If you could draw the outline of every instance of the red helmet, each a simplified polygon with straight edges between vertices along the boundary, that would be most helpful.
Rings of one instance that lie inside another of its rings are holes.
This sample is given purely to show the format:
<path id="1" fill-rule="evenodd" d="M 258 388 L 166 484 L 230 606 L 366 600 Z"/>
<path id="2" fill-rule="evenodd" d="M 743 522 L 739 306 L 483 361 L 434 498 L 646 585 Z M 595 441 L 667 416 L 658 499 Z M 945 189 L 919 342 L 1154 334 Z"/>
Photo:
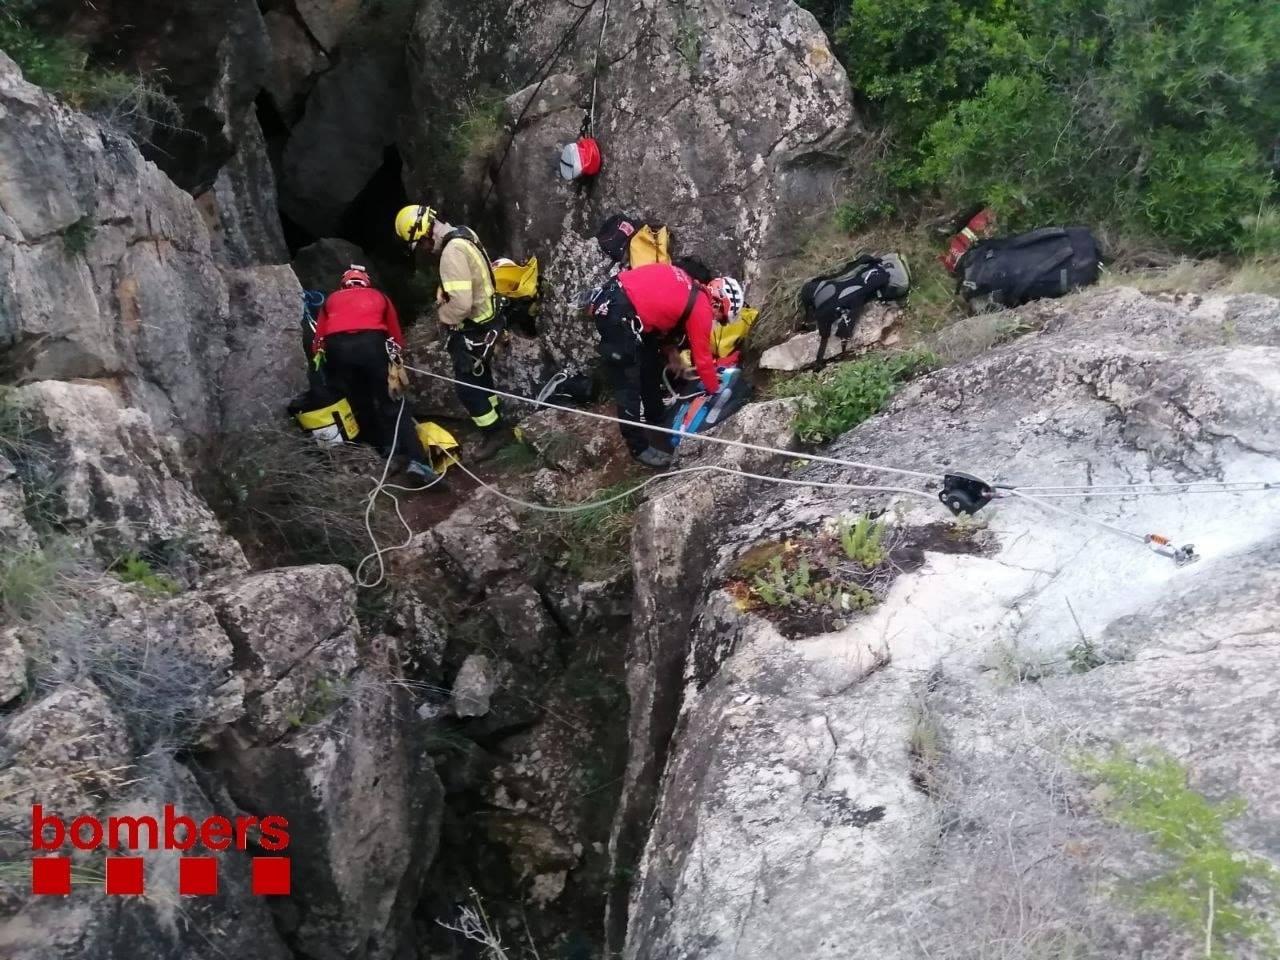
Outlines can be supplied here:
<path id="1" fill-rule="evenodd" d="M 354 265 L 341 276 L 341 288 L 362 287 L 367 288 L 371 287 L 371 281 L 369 276 L 363 267 Z"/>

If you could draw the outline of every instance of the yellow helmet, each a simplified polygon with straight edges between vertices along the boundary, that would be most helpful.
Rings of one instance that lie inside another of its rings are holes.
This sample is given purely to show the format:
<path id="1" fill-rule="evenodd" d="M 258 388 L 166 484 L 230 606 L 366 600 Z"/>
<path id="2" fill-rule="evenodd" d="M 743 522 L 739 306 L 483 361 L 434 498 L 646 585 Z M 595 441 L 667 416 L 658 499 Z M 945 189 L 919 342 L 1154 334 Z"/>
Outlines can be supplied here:
<path id="1" fill-rule="evenodd" d="M 403 207 L 395 217 L 395 228 L 398 235 L 401 239 L 411 244 L 416 244 L 428 236 L 437 218 L 437 212 L 429 206 L 418 204 Z"/>

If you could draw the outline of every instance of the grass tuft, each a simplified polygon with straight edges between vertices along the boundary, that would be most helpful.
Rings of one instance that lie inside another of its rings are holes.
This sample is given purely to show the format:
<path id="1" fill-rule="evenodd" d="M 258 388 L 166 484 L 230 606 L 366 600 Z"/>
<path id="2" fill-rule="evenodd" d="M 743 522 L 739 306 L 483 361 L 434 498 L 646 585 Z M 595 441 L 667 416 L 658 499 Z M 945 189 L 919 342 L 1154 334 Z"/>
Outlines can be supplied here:
<path id="1" fill-rule="evenodd" d="M 808 373 L 776 382 L 770 393 L 775 397 L 798 397 L 800 401 L 795 423 L 796 434 L 801 441 L 813 444 L 828 443 L 878 413 L 902 384 L 932 368 L 938 361 L 933 354 L 918 349 L 895 354 L 877 354 L 855 361 L 833 365 L 818 373 Z"/>
<path id="2" fill-rule="evenodd" d="M 616 573 L 628 564 L 635 509 L 639 503 L 639 493 L 619 496 L 634 487 L 638 481 L 633 477 L 627 477 L 615 484 L 597 491 L 590 502 L 599 505 L 577 513 L 542 515 L 533 528 L 537 535 L 550 539 L 553 550 L 557 551 L 565 568 L 576 576 L 588 579 L 601 579 Z"/>

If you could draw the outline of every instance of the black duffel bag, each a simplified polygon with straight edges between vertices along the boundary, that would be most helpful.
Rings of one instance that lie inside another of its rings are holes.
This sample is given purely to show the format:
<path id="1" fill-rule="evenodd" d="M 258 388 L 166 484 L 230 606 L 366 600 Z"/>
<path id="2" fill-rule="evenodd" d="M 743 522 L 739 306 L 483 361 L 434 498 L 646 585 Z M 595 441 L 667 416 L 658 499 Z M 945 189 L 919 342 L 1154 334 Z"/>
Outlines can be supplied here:
<path id="1" fill-rule="evenodd" d="M 1096 239 L 1086 227 L 1058 228 L 1039 229 L 1011 237 L 991 239 L 975 244 L 960 259 L 957 266 L 960 293 L 973 305 L 996 304 L 1012 308 L 1036 299 L 1060 297 L 1077 288 L 1097 283 L 1101 269 L 1101 256 Z"/>

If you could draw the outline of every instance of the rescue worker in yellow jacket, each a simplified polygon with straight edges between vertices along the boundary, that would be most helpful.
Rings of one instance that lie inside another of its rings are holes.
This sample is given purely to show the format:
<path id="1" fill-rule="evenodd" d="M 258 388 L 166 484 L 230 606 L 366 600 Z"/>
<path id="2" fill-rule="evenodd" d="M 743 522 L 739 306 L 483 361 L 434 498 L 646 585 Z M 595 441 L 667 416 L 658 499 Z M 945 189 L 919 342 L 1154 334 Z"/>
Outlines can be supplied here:
<path id="1" fill-rule="evenodd" d="M 439 255 L 440 288 L 437 293 L 438 320 L 449 331 L 447 347 L 452 359 L 455 379 L 465 384 L 456 387 L 458 397 L 474 423 L 486 436 L 471 455 L 473 460 L 482 461 L 492 457 L 508 439 L 498 397 L 493 393 L 494 383 L 492 368 L 495 349 L 502 334 L 491 262 L 473 230 L 448 224 L 428 205 L 409 205 L 400 210 L 395 221 L 396 233 L 414 250 L 422 242 L 428 243 L 432 252 Z"/>

